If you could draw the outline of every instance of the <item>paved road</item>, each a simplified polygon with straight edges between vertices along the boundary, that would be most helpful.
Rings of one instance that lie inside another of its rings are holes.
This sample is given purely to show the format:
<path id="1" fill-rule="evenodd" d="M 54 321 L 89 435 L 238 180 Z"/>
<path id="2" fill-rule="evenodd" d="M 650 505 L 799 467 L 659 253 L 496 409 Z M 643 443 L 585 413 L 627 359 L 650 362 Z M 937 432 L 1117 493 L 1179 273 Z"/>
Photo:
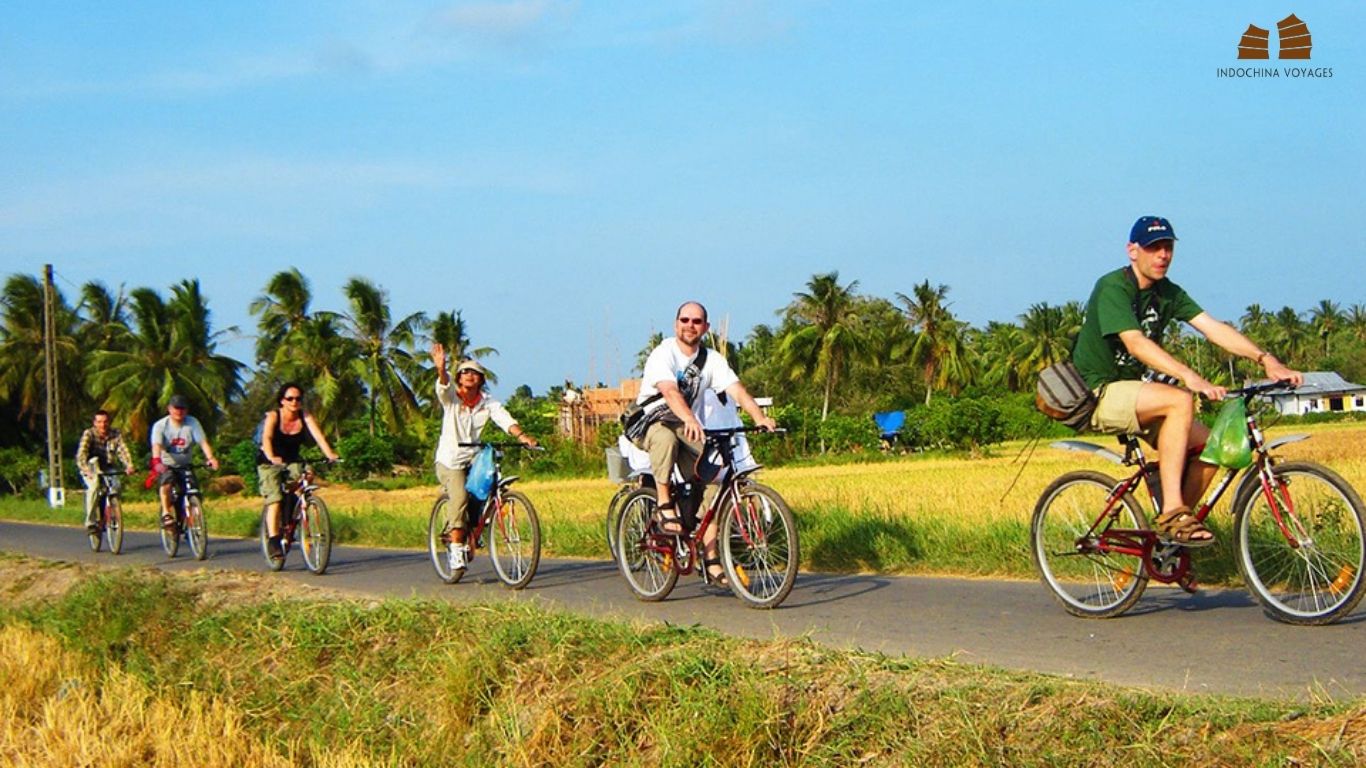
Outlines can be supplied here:
<path id="1" fill-rule="evenodd" d="M 1191 596 L 1174 589 L 1152 588 L 1127 616 L 1103 621 L 1078 619 L 1065 614 L 1039 583 L 935 578 L 803 573 L 783 607 L 772 611 L 747 610 L 737 599 L 687 578 L 662 604 L 636 602 L 611 564 L 605 561 L 545 560 L 530 587 L 516 594 L 501 587 L 482 552 L 461 584 L 446 586 L 436 578 L 425 552 L 338 546 L 326 576 L 309 575 L 295 556 L 280 577 L 365 595 L 490 600 L 537 600 L 557 608 L 603 617 L 704 625 L 733 635 L 761 638 L 806 636 L 832 646 L 920 657 L 952 656 L 961 661 L 1132 685 L 1195 692 L 1302 699 L 1328 697 L 1341 700 L 1366 695 L 1366 608 L 1330 627 L 1291 627 L 1266 618 L 1248 593 L 1235 590 L 1210 590 Z M 81 532 L 71 528 L 0 522 L 0 549 L 77 562 L 152 564 L 172 572 L 203 567 L 263 571 L 257 541 L 211 538 L 209 559 L 203 564 L 183 555 L 168 562 L 154 533 L 129 532 L 121 556 L 91 553 Z"/>

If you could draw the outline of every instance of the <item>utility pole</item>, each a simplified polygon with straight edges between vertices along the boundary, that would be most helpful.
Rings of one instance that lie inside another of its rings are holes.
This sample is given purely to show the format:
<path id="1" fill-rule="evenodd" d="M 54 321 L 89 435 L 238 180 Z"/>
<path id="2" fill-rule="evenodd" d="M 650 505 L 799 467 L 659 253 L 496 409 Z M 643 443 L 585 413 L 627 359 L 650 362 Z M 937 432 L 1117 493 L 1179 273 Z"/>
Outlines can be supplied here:
<path id="1" fill-rule="evenodd" d="M 50 507 L 64 507 L 64 494 L 61 452 L 59 388 L 56 359 L 55 308 L 52 264 L 44 265 L 44 344 L 46 401 L 49 495 Z"/>

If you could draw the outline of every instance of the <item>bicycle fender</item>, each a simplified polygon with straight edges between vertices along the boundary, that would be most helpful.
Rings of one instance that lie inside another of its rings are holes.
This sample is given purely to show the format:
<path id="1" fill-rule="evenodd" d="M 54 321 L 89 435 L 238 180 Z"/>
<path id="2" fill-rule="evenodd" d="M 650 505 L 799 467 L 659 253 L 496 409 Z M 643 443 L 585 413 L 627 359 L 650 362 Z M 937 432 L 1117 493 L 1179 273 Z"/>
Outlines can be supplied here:
<path id="1" fill-rule="evenodd" d="M 1089 442 L 1074 440 L 1064 440 L 1050 443 L 1050 447 L 1059 449 L 1093 454 L 1098 457 L 1119 465 L 1124 465 L 1124 458 L 1118 454 L 1106 448 Z"/>
<path id="2" fill-rule="evenodd" d="M 1284 445 L 1309 439 L 1310 435 L 1306 434 L 1292 434 L 1278 437 L 1266 443 L 1266 450 L 1268 451 Z"/>

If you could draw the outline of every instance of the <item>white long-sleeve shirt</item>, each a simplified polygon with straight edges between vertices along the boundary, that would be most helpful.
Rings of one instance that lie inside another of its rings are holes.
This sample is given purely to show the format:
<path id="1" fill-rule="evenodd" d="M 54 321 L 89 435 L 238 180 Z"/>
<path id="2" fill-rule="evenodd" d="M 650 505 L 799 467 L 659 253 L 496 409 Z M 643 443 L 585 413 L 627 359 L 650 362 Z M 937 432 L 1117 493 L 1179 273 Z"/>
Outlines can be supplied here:
<path id="1" fill-rule="evenodd" d="M 451 469 L 466 467 L 472 460 L 479 449 L 467 447 L 460 447 L 457 443 L 478 441 L 484 427 L 490 419 L 506 433 L 518 422 L 500 402 L 482 394 L 478 402 L 472 407 L 468 407 L 460 400 L 453 380 L 443 385 L 438 377 L 436 385 L 437 398 L 443 408 L 442 427 L 435 457 L 435 462 Z"/>

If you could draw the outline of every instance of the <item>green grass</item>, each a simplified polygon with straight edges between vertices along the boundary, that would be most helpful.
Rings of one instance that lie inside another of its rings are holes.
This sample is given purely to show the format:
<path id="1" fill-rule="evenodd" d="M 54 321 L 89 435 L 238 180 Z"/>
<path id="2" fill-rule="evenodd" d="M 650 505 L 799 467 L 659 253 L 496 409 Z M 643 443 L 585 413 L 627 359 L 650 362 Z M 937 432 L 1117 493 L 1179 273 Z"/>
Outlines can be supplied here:
<path id="1" fill-rule="evenodd" d="M 248 735 L 280 753 L 323 755 L 343 747 L 371 763 L 411 765 L 855 765 L 1092 765 L 1121 757 L 1130 765 L 1310 763 L 1356 765 L 1366 754 L 1362 703 L 1305 705 L 1141 692 L 959 664 L 949 660 L 913 661 L 824 649 L 806 642 L 754 642 L 728 638 L 705 630 L 664 625 L 630 626 L 546 611 L 533 602 L 451 605 L 419 601 L 340 603 L 272 599 L 220 603 L 222 588 L 211 574 L 185 577 L 128 568 L 84 578 L 62 599 L 0 611 L 0 627 L 23 626 L 57 638 L 88 667 L 115 667 L 136 676 L 161 698 L 216 697 L 242 713 Z M 64 695 L 56 684 L 46 695 L 51 704 Z M 42 718 L 42 702 L 33 703 L 30 717 Z"/>

